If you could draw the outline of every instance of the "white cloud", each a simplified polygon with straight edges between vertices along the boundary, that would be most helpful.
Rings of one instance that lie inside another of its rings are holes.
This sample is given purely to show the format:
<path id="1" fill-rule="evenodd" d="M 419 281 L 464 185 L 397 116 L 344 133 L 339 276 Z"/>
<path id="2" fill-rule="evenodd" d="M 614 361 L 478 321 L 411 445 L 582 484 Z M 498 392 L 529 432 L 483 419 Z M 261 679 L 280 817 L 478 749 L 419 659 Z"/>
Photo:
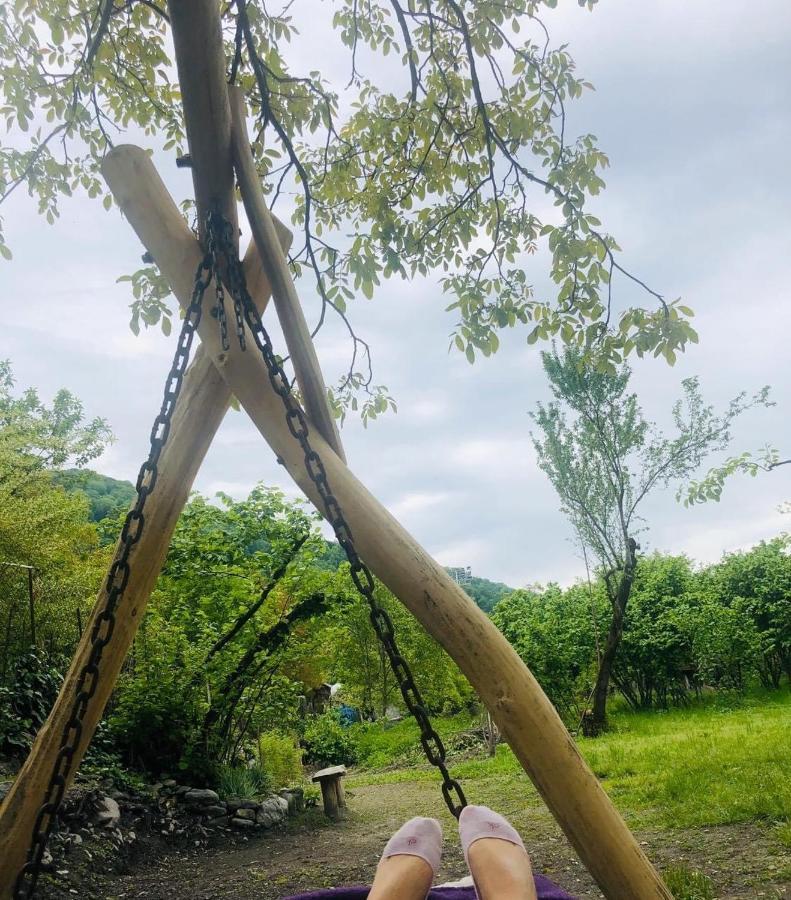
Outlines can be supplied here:
<path id="1" fill-rule="evenodd" d="M 447 503 L 452 495 L 446 492 L 418 492 L 405 494 L 389 506 L 390 512 L 398 519 L 412 517 L 434 507 Z"/>

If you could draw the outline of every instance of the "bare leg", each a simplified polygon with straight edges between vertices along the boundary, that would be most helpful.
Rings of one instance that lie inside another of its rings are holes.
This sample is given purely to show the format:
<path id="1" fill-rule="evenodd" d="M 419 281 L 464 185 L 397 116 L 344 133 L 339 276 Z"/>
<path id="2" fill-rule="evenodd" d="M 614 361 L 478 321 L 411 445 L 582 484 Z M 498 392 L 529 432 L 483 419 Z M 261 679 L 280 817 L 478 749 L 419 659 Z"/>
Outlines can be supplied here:
<path id="1" fill-rule="evenodd" d="M 459 820 L 459 831 L 463 849 L 480 900 L 536 900 L 536 891 L 529 857 L 520 836 L 505 818 L 485 806 L 468 806 L 463 810 Z"/>
<path id="2" fill-rule="evenodd" d="M 380 861 L 368 900 L 425 900 L 430 889 L 433 878 L 433 871 L 427 862 L 420 857 L 404 855 L 394 855 Z"/>
<path id="3" fill-rule="evenodd" d="M 468 856 L 470 868 L 481 900 L 536 900 L 537 896 L 529 857 L 523 848 L 500 839 L 483 838 L 476 841 L 469 848 Z"/>
<path id="4" fill-rule="evenodd" d="M 392 836 L 385 848 L 377 870 L 372 888 L 368 896 L 369 900 L 424 900 L 430 889 L 434 874 L 439 865 L 442 849 L 442 833 L 438 820 L 418 817 L 407 822 Z"/>

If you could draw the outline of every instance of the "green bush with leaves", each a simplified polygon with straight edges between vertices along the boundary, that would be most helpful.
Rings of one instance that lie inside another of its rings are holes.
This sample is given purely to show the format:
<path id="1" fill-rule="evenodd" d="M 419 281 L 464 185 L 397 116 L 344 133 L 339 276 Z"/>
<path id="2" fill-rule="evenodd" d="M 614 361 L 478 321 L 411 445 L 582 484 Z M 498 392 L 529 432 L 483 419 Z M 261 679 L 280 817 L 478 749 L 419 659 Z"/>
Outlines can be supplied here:
<path id="1" fill-rule="evenodd" d="M 553 703 L 567 721 L 576 724 L 585 708 L 596 663 L 597 620 L 604 620 L 602 589 L 579 585 L 564 591 L 553 583 L 543 589 L 535 588 L 515 591 L 500 601 L 492 613 L 492 619 L 534 674 Z"/>
<path id="2" fill-rule="evenodd" d="M 697 571 L 686 557 L 656 554 L 638 559 L 619 650 L 613 670 L 613 684 L 634 710 L 686 702 L 690 692 L 706 687 L 729 691 L 745 691 L 757 677 L 765 687 L 778 687 L 788 664 L 791 644 L 791 561 L 788 538 L 781 537 L 745 552 L 726 556 L 722 562 Z M 591 585 L 579 584 L 563 590 L 555 585 L 516 591 L 500 601 L 491 618 L 531 669 L 567 723 L 575 726 L 591 692 L 598 654 L 605 641 L 609 610 L 601 579 Z"/>
<path id="3" fill-rule="evenodd" d="M 791 680 L 791 535 L 784 534 L 770 541 L 762 542 L 748 551 L 729 554 L 710 572 L 713 589 L 722 604 L 735 607 L 751 619 L 759 636 L 760 650 L 758 661 L 758 673 L 763 686 L 778 688 L 784 675 Z"/>
<path id="4" fill-rule="evenodd" d="M 334 710 L 330 710 L 311 719 L 305 729 L 302 740 L 306 761 L 319 766 L 348 765 L 356 763 L 358 758 L 358 748 L 355 733 L 352 729 L 341 725 L 338 713 Z"/>
<path id="5" fill-rule="evenodd" d="M 332 576 L 312 565 L 322 542 L 301 504 L 287 502 L 280 491 L 258 486 L 242 501 L 219 494 L 217 503 L 195 495 L 182 513 L 163 569 L 135 645 L 131 664 L 120 680 L 110 719 L 111 728 L 128 761 L 154 771 L 179 770 L 195 779 L 209 780 L 218 765 L 237 767 L 257 755 L 256 735 L 277 728 L 294 729 L 298 722 L 299 696 L 325 675 L 314 668 L 319 630 L 314 621 L 330 600 L 326 587 Z"/>
<path id="6" fill-rule="evenodd" d="M 341 566 L 335 576 L 333 588 L 337 601 L 329 612 L 325 644 L 333 650 L 326 662 L 330 680 L 341 683 L 343 700 L 360 709 L 365 718 L 371 719 L 384 717 L 391 706 L 403 709 L 403 701 L 396 681 L 370 621 L 370 607 L 352 585 L 348 564 Z M 466 706 L 474 697 L 474 693 L 457 665 L 399 600 L 382 585 L 377 583 L 376 596 L 379 603 L 387 612 L 393 623 L 400 651 L 411 667 L 426 707 L 432 712 L 454 712 Z"/>
<path id="7" fill-rule="evenodd" d="M 276 731 L 270 731 L 260 735 L 257 740 L 258 761 L 259 767 L 263 769 L 269 774 L 273 788 L 277 789 L 301 782 L 303 777 L 302 758 L 303 752 L 294 736 Z"/>
<path id="8" fill-rule="evenodd" d="M 7 755 L 23 755 L 27 753 L 38 729 L 45 720 L 56 697 L 62 680 L 61 670 L 41 651 L 32 649 L 17 659 L 13 678 L 7 686 L 0 686 L 0 753 Z"/>

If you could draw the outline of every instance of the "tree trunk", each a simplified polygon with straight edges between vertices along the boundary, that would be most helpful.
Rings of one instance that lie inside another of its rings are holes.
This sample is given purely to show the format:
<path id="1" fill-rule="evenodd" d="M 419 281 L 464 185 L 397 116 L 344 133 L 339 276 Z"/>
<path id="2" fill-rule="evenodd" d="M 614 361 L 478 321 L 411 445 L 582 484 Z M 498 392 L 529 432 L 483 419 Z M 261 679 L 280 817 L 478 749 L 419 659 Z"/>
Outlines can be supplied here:
<path id="1" fill-rule="evenodd" d="M 209 747 L 209 739 L 212 728 L 222 715 L 232 716 L 238 702 L 247 686 L 244 677 L 258 656 L 265 651 L 270 653 L 282 646 L 290 635 L 291 628 L 296 622 L 324 612 L 326 601 L 324 594 L 312 594 L 296 604 L 285 617 L 268 629 L 260 633 L 253 644 L 243 655 L 232 672 L 228 674 L 224 682 L 215 693 L 212 705 L 205 716 L 201 731 L 200 746 Z"/>
<path id="2" fill-rule="evenodd" d="M 626 609 L 634 580 L 636 567 L 635 542 L 630 538 L 627 544 L 627 558 L 614 596 L 611 596 L 613 612 L 605 645 L 600 661 L 594 690 L 591 714 L 586 719 L 584 730 L 586 734 L 593 736 L 602 732 L 607 726 L 606 711 L 607 699 L 612 672 L 617 652 L 622 636 Z"/>

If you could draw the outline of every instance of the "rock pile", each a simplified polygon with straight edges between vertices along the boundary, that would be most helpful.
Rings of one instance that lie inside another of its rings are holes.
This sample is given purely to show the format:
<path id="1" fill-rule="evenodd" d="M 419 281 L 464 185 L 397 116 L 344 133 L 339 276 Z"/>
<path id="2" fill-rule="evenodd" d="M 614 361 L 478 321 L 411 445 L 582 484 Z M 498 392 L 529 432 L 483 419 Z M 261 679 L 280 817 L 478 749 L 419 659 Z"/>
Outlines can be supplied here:
<path id="1" fill-rule="evenodd" d="M 68 876 L 68 869 L 61 868 L 67 861 L 91 863 L 102 847 L 108 847 L 119 860 L 131 851 L 141 836 L 149 834 L 199 845 L 206 843 L 213 833 L 219 832 L 264 830 L 275 826 L 304 809 L 304 796 L 301 788 L 285 790 L 261 800 L 234 798 L 223 800 L 211 789 L 179 785 L 172 778 L 131 793 L 117 790 L 112 780 L 108 779 L 97 786 L 75 785 L 67 794 L 49 845 L 52 852 L 45 855 L 44 868 Z M 0 803 L 11 786 L 11 782 L 0 782 Z"/>

